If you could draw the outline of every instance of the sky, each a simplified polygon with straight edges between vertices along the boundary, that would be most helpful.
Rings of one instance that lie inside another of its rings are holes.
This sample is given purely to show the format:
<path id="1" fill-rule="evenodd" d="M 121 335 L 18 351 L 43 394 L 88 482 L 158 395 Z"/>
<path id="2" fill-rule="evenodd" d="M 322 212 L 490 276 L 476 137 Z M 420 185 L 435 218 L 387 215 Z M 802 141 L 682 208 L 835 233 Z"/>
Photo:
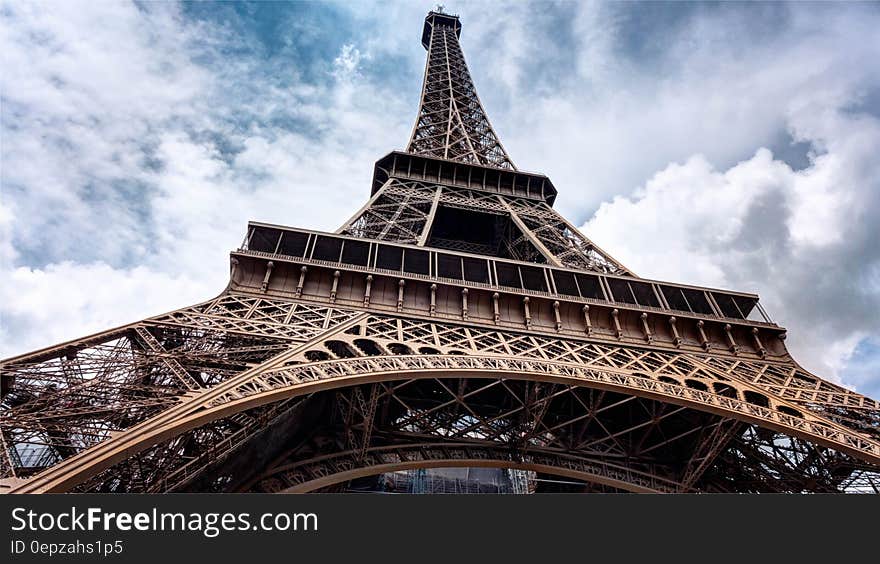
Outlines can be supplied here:
<path id="1" fill-rule="evenodd" d="M 419 36 L 430 2 L 312 2 L 206 3 L 0 0 L 0 358 L 14 355 L 202 301 L 221 293 L 228 278 L 228 252 L 241 244 L 248 219 L 329 231 L 337 229 L 368 198 L 373 162 L 391 150 L 404 148 L 415 120 L 425 60 Z M 788 347 L 806 369 L 876 398 L 880 397 L 880 38 L 880 4 L 517 2 L 446 2 L 445 10 L 462 16 L 462 46 L 481 99 L 509 154 L 520 169 L 548 174 L 560 192 L 555 207 L 609 253 L 643 277 L 758 293 L 773 320 L 789 329 Z"/>

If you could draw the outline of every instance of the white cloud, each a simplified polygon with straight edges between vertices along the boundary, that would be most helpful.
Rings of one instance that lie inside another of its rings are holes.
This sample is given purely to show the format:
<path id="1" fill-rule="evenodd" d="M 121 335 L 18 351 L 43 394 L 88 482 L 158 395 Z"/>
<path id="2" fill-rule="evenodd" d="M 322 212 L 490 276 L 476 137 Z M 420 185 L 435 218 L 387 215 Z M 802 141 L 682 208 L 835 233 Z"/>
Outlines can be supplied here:
<path id="1" fill-rule="evenodd" d="M 836 379 L 861 338 L 880 333 L 880 284 L 864 276 L 880 266 L 880 252 L 875 248 L 876 226 L 880 220 L 880 207 L 876 195 L 880 189 L 880 160 L 871 148 L 880 146 L 880 119 L 807 107 L 791 116 L 791 128 L 825 150 L 812 158 L 810 167 L 796 172 L 762 147 L 754 156 L 724 171 L 717 171 L 703 155 L 696 155 L 684 162 L 672 164 L 656 174 L 631 197 L 620 197 L 602 205 L 583 230 L 615 251 L 617 257 L 644 276 L 760 292 L 764 306 L 777 321 L 793 330 L 787 343 L 798 361 L 823 375 Z"/>
<path id="2" fill-rule="evenodd" d="M 309 82 L 291 60 L 283 60 L 280 70 L 261 58 L 252 38 L 231 36 L 222 25 L 187 20 L 173 4 L 73 3 L 51 6 L 24 4 L 4 5 L 0 50 L 3 58 L 3 160 L 0 217 L 0 279 L 3 295 L 0 355 L 5 356 L 141 318 L 218 294 L 227 281 L 229 251 L 241 243 L 249 219 L 333 230 L 368 196 L 371 162 L 405 138 L 411 116 L 395 107 L 400 101 L 357 71 L 360 64 L 371 57 L 351 42 L 328 64 L 328 75 Z M 388 119 L 386 112 L 399 110 L 400 120 Z M 276 125 L 277 121 L 294 120 L 294 125 Z M 225 53 L 232 46 L 245 55 Z"/>
<path id="3" fill-rule="evenodd" d="M 3 344 L 5 356 L 39 348 L 80 337 L 174 309 L 185 303 L 194 303 L 205 300 L 219 293 L 220 288 L 215 288 L 214 294 L 205 293 L 204 283 L 185 276 L 174 276 L 144 267 L 117 269 L 102 263 L 78 264 L 63 262 L 40 269 L 21 267 L 0 272 L 0 302 L 3 306 L 0 340 Z"/>
<path id="4" fill-rule="evenodd" d="M 339 55 L 334 59 L 333 63 L 338 76 L 345 78 L 349 77 L 357 72 L 362 56 L 361 51 L 352 44 L 344 44 Z"/>
<path id="5" fill-rule="evenodd" d="M 155 129 L 199 112 L 198 96 L 211 87 L 211 76 L 189 60 L 186 44 L 194 39 L 192 31 L 180 25 L 173 6 L 153 5 L 147 15 L 132 5 L 105 2 L 93 9 L 76 3 L 36 4 L 4 4 L 2 33 L 0 39 L 3 67 L 3 197 L 15 211 L 13 222 L 19 252 L 36 251 L 51 261 L 78 256 L 118 263 L 130 258 L 143 259 L 143 252 L 130 253 L 144 243 L 142 192 L 147 190 L 142 162 Z"/>
<path id="6" fill-rule="evenodd" d="M 870 71 L 880 56 L 880 41 L 874 31 L 880 23 L 880 14 L 873 10 L 818 10 L 780 4 L 778 17 L 763 23 L 764 13 L 732 8 L 681 10 L 680 16 L 655 24 L 631 5 L 608 3 L 563 4 L 555 18 L 545 4 L 511 3 L 502 10 L 486 6 L 476 16 L 469 13 L 461 36 L 482 99 L 512 158 L 521 168 L 548 173 L 560 190 L 557 207 L 576 221 L 586 220 L 602 202 L 634 190 L 670 162 L 681 162 L 698 153 L 724 169 L 752 155 L 761 146 L 777 146 L 786 129 L 789 114 L 802 106 L 842 107 L 865 91 L 880 88 L 880 76 Z M 502 71 L 507 60 L 510 51 L 521 68 L 518 72 Z"/>

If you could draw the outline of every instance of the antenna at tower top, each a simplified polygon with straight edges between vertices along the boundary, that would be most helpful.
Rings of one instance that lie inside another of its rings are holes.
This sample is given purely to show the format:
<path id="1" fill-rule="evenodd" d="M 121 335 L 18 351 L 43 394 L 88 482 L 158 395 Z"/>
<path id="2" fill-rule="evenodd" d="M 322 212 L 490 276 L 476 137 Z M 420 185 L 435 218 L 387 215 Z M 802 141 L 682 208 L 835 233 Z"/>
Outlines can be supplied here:
<path id="1" fill-rule="evenodd" d="M 445 6 L 442 4 L 438 4 L 437 3 L 436 8 L 434 11 L 441 14 L 445 14 Z"/>

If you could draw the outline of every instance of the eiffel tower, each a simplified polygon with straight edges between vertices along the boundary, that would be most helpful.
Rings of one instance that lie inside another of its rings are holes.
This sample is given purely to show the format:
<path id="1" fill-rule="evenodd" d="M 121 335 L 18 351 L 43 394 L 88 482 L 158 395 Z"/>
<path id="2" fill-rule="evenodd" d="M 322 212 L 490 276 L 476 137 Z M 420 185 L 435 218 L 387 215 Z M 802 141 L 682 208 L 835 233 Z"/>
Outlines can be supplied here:
<path id="1" fill-rule="evenodd" d="M 376 161 L 369 201 L 334 234 L 251 221 L 241 247 L 231 253 L 229 286 L 208 301 L 3 361 L 0 425 L 2 492 L 297 492 L 381 488 L 390 475 L 424 480 L 424 469 L 465 468 L 510 472 L 519 491 L 688 492 L 877 492 L 880 487 L 880 403 L 811 374 L 793 361 L 784 344 L 786 330 L 770 320 L 755 295 L 640 278 L 592 242 L 552 208 L 558 191 L 547 176 L 518 170 L 495 132 L 478 97 L 459 44 L 460 18 L 433 10 L 425 20 L 421 41 L 428 54 L 418 117 L 406 150 L 392 152 Z"/>

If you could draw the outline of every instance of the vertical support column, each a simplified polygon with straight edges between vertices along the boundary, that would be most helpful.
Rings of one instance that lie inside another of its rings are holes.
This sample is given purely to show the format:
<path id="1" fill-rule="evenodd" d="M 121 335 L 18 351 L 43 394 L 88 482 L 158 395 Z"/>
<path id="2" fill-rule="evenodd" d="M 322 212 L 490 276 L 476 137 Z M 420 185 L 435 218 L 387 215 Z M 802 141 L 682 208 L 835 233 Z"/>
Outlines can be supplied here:
<path id="1" fill-rule="evenodd" d="M 468 288 L 463 288 L 461 293 L 462 299 L 462 318 L 467 321 L 468 318 Z"/>
<path id="2" fill-rule="evenodd" d="M 682 344 L 682 340 L 678 332 L 676 324 L 677 320 L 673 315 L 669 319 L 670 328 L 673 336 L 673 343 L 676 348 L 680 348 L 681 344 Z"/>
<path id="3" fill-rule="evenodd" d="M 308 270 L 307 266 L 303 265 L 300 270 L 300 276 L 294 294 L 295 298 L 300 298 L 302 294 L 303 289 L 306 277 L 306 274 Z"/>
<path id="4" fill-rule="evenodd" d="M 619 320 L 619 312 L 617 308 L 614 308 L 611 312 L 612 321 L 617 339 L 621 339 L 623 335 Z"/>
<path id="5" fill-rule="evenodd" d="M 261 292 L 266 292 L 271 275 L 272 271 L 274 267 L 274 261 L 267 261 L 266 272 L 260 288 Z"/>
<path id="6" fill-rule="evenodd" d="M 366 308 L 370 305 L 371 293 L 371 287 L 373 279 L 373 275 L 366 275 L 366 283 L 364 295 L 363 304 Z"/>
<path id="7" fill-rule="evenodd" d="M 766 351 L 759 336 L 759 330 L 756 326 L 752 328 L 752 333 L 758 355 L 763 359 L 766 355 Z"/>
<path id="8" fill-rule="evenodd" d="M 432 283 L 430 287 L 430 308 L 429 310 L 430 316 L 434 316 L 436 312 L 436 296 L 437 284 Z"/>
<path id="9" fill-rule="evenodd" d="M 583 317 L 584 317 L 585 328 L 585 332 L 587 336 L 591 336 L 593 332 L 593 329 L 589 313 L 590 309 L 589 305 L 585 304 L 582 308 Z"/>
<path id="10" fill-rule="evenodd" d="M 525 328 L 530 329 L 531 327 L 531 323 L 530 302 L 530 298 L 526 296 L 523 299 L 523 303 L 525 323 Z"/>
<path id="11" fill-rule="evenodd" d="M 711 345 L 707 337 L 704 329 L 705 323 L 702 319 L 697 322 L 697 327 L 700 338 L 700 342 L 703 349 L 706 351 L 710 350 Z"/>
<path id="12" fill-rule="evenodd" d="M 405 279 L 400 279 L 398 286 L 399 286 L 398 292 L 397 307 L 397 312 L 402 312 L 403 308 L 404 298 L 404 290 L 406 283 Z"/>
<path id="13" fill-rule="evenodd" d="M 554 301 L 553 306 L 555 321 L 555 327 L 557 332 L 561 331 L 562 325 L 560 314 L 560 305 L 559 301 Z"/>
<path id="14" fill-rule="evenodd" d="M 728 347 L 730 351 L 734 354 L 738 354 L 738 346 L 732 334 L 732 326 L 729 324 L 725 324 L 724 329 L 725 333 L 728 343 Z"/>
<path id="15" fill-rule="evenodd" d="M 642 326 L 644 335 L 646 340 L 649 344 L 653 342 L 653 335 L 648 324 L 648 314 L 643 312 L 640 316 Z"/>
<path id="16" fill-rule="evenodd" d="M 498 292 L 494 292 L 492 296 L 493 304 L 493 321 L 496 325 L 500 322 L 499 300 L 500 296 Z"/>
<path id="17" fill-rule="evenodd" d="M 338 285 L 341 274 L 339 270 L 336 270 L 333 275 L 333 280 L 331 289 L 330 294 L 330 302 L 335 303 L 337 295 L 338 289 Z"/>

